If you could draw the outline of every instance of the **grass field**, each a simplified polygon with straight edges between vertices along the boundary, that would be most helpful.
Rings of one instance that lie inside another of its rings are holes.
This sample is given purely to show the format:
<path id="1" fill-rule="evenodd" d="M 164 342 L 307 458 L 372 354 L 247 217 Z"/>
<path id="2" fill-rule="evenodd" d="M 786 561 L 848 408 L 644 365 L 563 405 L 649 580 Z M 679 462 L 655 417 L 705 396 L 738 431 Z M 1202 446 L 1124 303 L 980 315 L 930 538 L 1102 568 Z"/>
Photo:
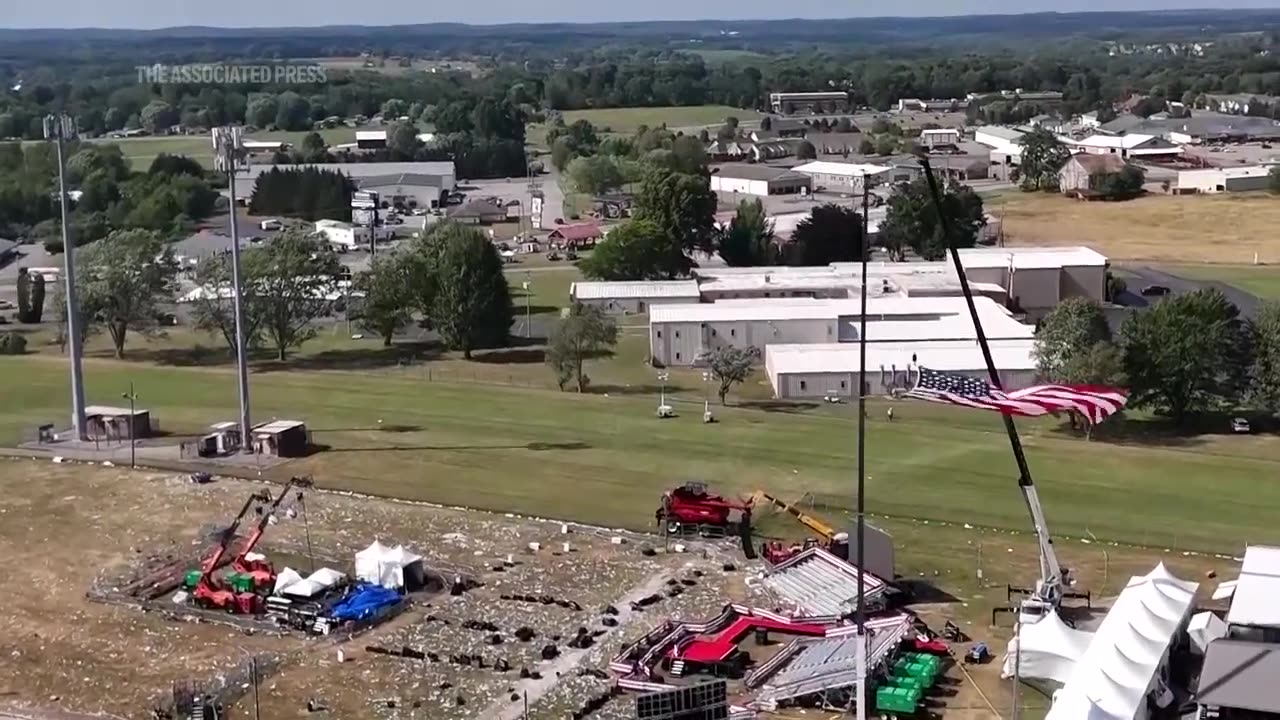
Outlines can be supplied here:
<path id="1" fill-rule="evenodd" d="M 650 384 L 608 388 L 609 396 L 439 381 L 428 366 L 381 373 L 273 372 L 269 365 L 253 375 L 255 417 L 295 417 L 307 420 L 316 442 L 330 448 L 286 470 L 313 472 L 322 484 L 404 497 L 573 518 L 610 525 L 648 526 L 657 494 L 670 484 L 696 477 L 732 494 L 764 487 L 789 497 L 811 492 L 816 501 L 837 511 L 850 507 L 854 462 L 854 426 L 847 407 L 799 409 L 762 403 L 753 408 L 716 409 L 721 423 L 702 425 L 699 385 L 685 387 L 679 418 L 660 422 L 653 417 L 657 388 Z M 1059 534 L 1226 552 L 1238 551 L 1242 542 L 1279 541 L 1280 486 L 1258 480 L 1280 472 L 1280 441 L 1272 437 L 1193 438 L 1140 447 L 1081 441 L 1061 435 L 1055 422 L 1023 423 L 1030 458 L 1053 529 Z M 874 404 L 868 442 L 869 508 L 877 513 L 1012 529 L 1026 529 L 1025 509 L 1014 482 L 1014 469 L 996 416 L 917 404 L 898 405 L 896 424 L 882 423 L 883 408 Z M 169 431 L 188 434 L 235 415 L 234 375 L 226 369 L 190 369 L 96 360 L 86 364 L 88 401 L 111 402 L 134 381 L 140 399 Z M 12 442 L 39 423 L 66 417 L 66 365 L 54 356 L 0 359 L 0 387 L 7 402 L 0 409 L 0 436 Z"/>
<path id="2" fill-rule="evenodd" d="M 699 128 L 705 126 L 720 125 L 726 117 L 733 116 L 744 122 L 758 119 L 762 115 L 753 110 L 720 106 L 686 106 L 674 107 L 616 108 L 565 111 L 563 115 L 566 125 L 585 118 L 598 128 L 606 128 L 615 133 L 631 135 L 642 125 L 656 127 L 664 124 L 671 129 L 684 128 Z"/>
<path id="3" fill-rule="evenodd" d="M 1265 194 L 1194 196 L 1154 195 L 1126 202 L 1080 202 L 1055 194 L 1012 192 L 986 199 L 987 211 L 998 217 L 1003 216 L 1008 242 L 1014 245 L 1087 245 L 1113 259 L 1169 263 L 1252 263 L 1256 253 L 1262 262 L 1280 262 L 1280 236 L 1273 230 L 1280 222 L 1280 200 Z"/>
<path id="4" fill-rule="evenodd" d="M 93 140 L 102 143 L 119 145 L 135 170 L 145 171 L 156 156 L 162 153 L 184 155 L 199 161 L 207 167 L 213 167 L 213 152 L 210 138 L 206 135 L 185 136 L 143 137 Z M 280 140 L 297 144 L 311 131 L 261 131 L 248 136 L 256 140 Z M 355 129 L 343 127 L 318 131 L 328 144 L 354 142 Z"/>
<path id="5" fill-rule="evenodd" d="M 1280 299 L 1280 267 L 1264 265 L 1229 265 L 1199 264 L 1197 265 L 1172 265 L 1161 268 L 1172 274 L 1194 280 L 1220 281 L 1237 287 L 1258 297 L 1268 299 Z"/>

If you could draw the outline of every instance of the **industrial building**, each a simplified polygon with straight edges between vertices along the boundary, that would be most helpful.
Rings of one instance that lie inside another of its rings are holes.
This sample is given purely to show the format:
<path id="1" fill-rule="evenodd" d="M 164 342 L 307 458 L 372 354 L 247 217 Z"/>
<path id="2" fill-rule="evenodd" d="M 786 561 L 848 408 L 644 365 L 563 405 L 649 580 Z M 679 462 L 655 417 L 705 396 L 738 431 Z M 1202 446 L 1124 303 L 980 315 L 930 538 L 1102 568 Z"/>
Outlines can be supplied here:
<path id="1" fill-rule="evenodd" d="M 784 168 L 761 165 L 735 163 L 722 165 L 713 169 L 710 179 L 710 186 L 713 191 L 743 195 L 764 196 L 790 194 L 807 194 L 812 188 L 811 178 L 806 174 Z"/>
<path id="2" fill-rule="evenodd" d="M 765 351 L 765 368 L 776 397 L 780 399 L 824 398 L 832 396 L 844 398 L 856 397 L 860 364 L 861 346 L 855 343 L 821 344 L 778 344 L 768 346 Z M 912 387 L 921 367 L 983 379 L 987 379 L 988 373 L 982 351 L 974 339 L 959 340 L 925 340 L 870 342 L 866 343 L 866 368 L 864 394 L 883 395 Z M 1008 390 L 1032 386 L 1037 380 L 1036 364 L 1033 355 L 1034 339 L 1028 337 L 1017 339 L 991 339 L 989 344 L 1003 387 Z"/>
<path id="3" fill-rule="evenodd" d="M 1163 160 L 1167 161 L 1179 159 L 1183 151 L 1180 146 L 1164 138 L 1145 134 L 1127 134 L 1122 136 L 1094 135 L 1078 141 L 1068 143 L 1083 152 L 1100 155 L 1116 155 L 1123 159 L 1155 161 Z"/>
<path id="4" fill-rule="evenodd" d="M 650 358 L 658 366 L 688 366 L 696 364 L 708 353 L 726 347 L 755 350 L 763 358 L 768 347 L 781 344 L 824 344 L 849 343 L 856 348 L 860 337 L 861 300 L 850 299 L 776 298 L 653 306 L 650 311 Z M 974 343 L 977 337 L 963 297 L 921 298 L 883 297 L 868 300 L 867 341 L 874 344 L 961 340 Z M 987 297 L 974 298 L 988 338 L 1030 340 L 1035 329 L 1016 320 L 1007 310 Z"/>
<path id="5" fill-rule="evenodd" d="M 454 191 L 456 184 L 455 167 L 453 161 L 426 161 L 422 162 L 377 163 L 311 163 L 287 165 L 251 165 L 236 174 L 236 200 L 248 200 L 252 195 L 258 175 L 276 169 L 286 170 L 311 168 L 340 172 L 351 178 L 360 189 L 377 191 L 387 196 L 382 199 L 385 208 L 393 207 L 394 197 L 401 196 L 406 203 L 410 200 L 416 200 L 420 206 L 428 207 L 431 199 L 439 200 L 441 193 Z"/>
<path id="6" fill-rule="evenodd" d="M 572 283 L 570 287 L 570 301 L 601 308 L 612 314 L 637 314 L 649 312 L 650 307 L 660 305 L 698 303 L 700 298 L 697 281 L 693 280 L 676 281 L 633 281 L 611 282 L 583 281 Z"/>
<path id="7" fill-rule="evenodd" d="M 847 113 L 851 108 L 848 93 L 840 91 L 829 91 L 827 92 L 780 92 L 770 93 L 770 104 L 774 114 L 789 115 L 797 113 L 818 114 Z"/>
<path id="8" fill-rule="evenodd" d="M 1268 166 L 1214 168 L 1179 171 L 1177 181 L 1176 192 L 1181 194 L 1236 192 L 1262 190 L 1268 189 L 1272 167 Z"/>
<path id="9" fill-rule="evenodd" d="M 823 161 L 813 161 L 791 169 L 796 173 L 800 173 L 811 178 L 813 188 L 833 192 L 861 195 L 865 188 L 873 187 L 884 182 L 893 170 L 891 166 Z"/>
<path id="10" fill-rule="evenodd" d="M 923 129 L 920 134 L 920 141 L 922 146 L 928 149 L 957 146 L 961 139 L 961 133 L 959 129 L 952 128 Z"/>

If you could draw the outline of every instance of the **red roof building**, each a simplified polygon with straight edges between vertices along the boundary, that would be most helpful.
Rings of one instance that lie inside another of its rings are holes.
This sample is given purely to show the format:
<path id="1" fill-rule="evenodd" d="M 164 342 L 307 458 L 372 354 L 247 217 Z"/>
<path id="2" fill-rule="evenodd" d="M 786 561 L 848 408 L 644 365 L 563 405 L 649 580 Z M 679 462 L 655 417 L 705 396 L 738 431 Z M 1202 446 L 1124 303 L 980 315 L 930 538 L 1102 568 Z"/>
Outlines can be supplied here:
<path id="1" fill-rule="evenodd" d="M 598 240 L 604 236 L 603 230 L 594 223 L 579 223 L 559 226 L 549 234 L 548 239 L 553 246 L 573 247 L 577 248 L 588 247 L 593 247 Z"/>

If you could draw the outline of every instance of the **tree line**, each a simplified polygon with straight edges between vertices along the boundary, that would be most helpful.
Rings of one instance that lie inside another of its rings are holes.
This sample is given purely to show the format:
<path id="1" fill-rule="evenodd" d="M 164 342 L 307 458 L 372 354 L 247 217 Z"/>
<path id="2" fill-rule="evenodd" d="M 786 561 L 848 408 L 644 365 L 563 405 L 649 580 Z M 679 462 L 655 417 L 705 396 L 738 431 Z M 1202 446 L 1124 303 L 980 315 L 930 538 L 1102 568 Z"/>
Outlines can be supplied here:
<path id="1" fill-rule="evenodd" d="M 1218 289 L 1204 289 L 1162 300 L 1152 308 L 1130 314 L 1114 336 L 1100 305 L 1079 297 L 1066 300 L 1043 319 L 1037 330 L 1034 351 L 1039 373 L 1049 382 L 1129 388 L 1129 408 L 1151 411 L 1187 427 L 1203 415 L 1250 409 L 1273 415 L 1280 411 L 1280 302 L 1264 302 L 1253 320 L 1242 318 L 1238 310 Z M 1081 417 L 1072 417 L 1072 425 L 1091 430 Z"/>
<path id="2" fill-rule="evenodd" d="M 73 200 L 69 217 L 71 232 L 77 245 L 95 242 L 117 229 L 148 229 L 174 236 L 187 232 L 198 221 L 213 213 L 219 197 L 195 161 L 161 154 L 145 172 L 134 172 L 118 147 L 106 144 L 74 143 L 66 147 L 68 190 L 79 190 L 78 199 Z M 0 237 L 28 237 L 44 242 L 49 251 L 60 252 L 62 248 L 56 150 L 49 144 L 0 143 Z"/>

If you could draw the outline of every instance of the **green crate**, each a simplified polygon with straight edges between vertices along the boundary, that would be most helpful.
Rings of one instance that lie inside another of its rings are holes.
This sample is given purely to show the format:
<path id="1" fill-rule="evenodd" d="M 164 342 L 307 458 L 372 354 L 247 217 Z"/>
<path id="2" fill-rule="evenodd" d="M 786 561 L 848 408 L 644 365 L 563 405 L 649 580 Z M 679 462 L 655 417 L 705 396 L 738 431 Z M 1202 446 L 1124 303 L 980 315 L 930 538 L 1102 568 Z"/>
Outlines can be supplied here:
<path id="1" fill-rule="evenodd" d="M 190 570 L 185 574 L 184 585 L 187 589 L 193 589 L 198 585 L 200 580 L 203 575 L 203 571 L 199 570 Z"/>

